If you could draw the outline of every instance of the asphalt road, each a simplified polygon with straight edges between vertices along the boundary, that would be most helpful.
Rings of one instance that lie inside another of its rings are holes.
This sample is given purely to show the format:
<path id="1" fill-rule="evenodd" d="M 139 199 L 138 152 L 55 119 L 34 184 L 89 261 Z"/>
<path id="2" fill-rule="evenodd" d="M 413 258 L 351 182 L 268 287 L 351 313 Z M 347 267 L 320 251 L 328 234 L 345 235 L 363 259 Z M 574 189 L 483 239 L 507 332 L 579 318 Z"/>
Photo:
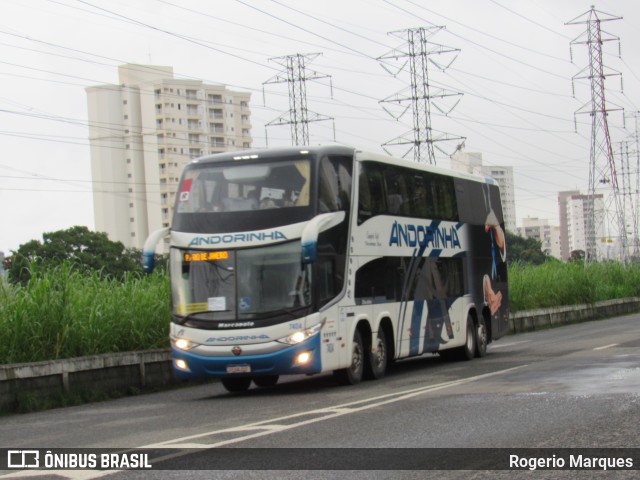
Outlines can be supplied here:
<path id="1" fill-rule="evenodd" d="M 521 448 L 546 448 L 545 453 L 565 457 L 565 448 L 640 448 L 640 315 L 634 315 L 506 337 L 490 345 L 487 357 L 469 362 L 444 362 L 437 355 L 404 361 L 393 365 L 385 378 L 351 387 L 337 387 L 330 375 L 287 378 L 273 388 L 254 388 L 242 394 L 229 394 L 217 383 L 44 412 L 0 417 L 0 448 L 149 448 L 154 471 L 44 471 L 5 472 L 6 478 L 34 477 L 43 478 L 251 478 L 301 478 L 300 472 L 282 471 L 309 464 L 305 478 L 310 478 L 388 478 L 532 478 L 527 467 L 518 471 L 404 471 L 414 461 L 437 455 L 452 463 L 461 461 L 455 454 L 474 456 L 477 452 L 467 448 L 493 448 L 477 465 L 495 468 L 493 454 L 505 457 Z M 610 472 L 572 470 L 533 472 L 539 478 L 600 478 L 611 475 L 617 478 L 636 478 L 639 470 Z M 236 451 L 228 455 L 212 447 L 283 450 Z M 324 458 L 318 458 L 317 448 L 328 449 Z M 256 465 L 278 471 L 248 470 Z M 207 472 L 205 468 L 237 470 Z M 640 458 L 636 458 L 634 467 L 640 470 Z"/>

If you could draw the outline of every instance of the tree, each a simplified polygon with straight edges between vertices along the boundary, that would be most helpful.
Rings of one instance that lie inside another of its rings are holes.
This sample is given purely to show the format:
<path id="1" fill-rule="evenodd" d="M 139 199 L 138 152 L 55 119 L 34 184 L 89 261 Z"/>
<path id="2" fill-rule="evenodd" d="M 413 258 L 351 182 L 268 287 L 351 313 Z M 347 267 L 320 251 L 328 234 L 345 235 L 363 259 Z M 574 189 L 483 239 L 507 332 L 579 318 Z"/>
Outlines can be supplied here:
<path id="1" fill-rule="evenodd" d="M 542 243 L 538 240 L 530 238 L 525 238 L 507 231 L 506 236 L 507 252 L 508 262 L 519 261 L 534 265 L 539 265 L 546 262 L 550 257 L 545 254 L 542 250 Z"/>
<path id="2" fill-rule="evenodd" d="M 15 282 L 26 283 L 30 277 L 30 266 L 35 263 L 39 267 L 46 268 L 57 265 L 65 261 L 69 261 L 80 268 L 99 271 L 104 275 L 112 276 L 119 279 L 123 277 L 125 272 L 142 272 L 141 265 L 136 259 L 138 252 L 132 249 L 127 250 L 122 243 L 109 240 L 105 232 L 93 232 L 83 226 L 75 226 L 66 230 L 44 233 L 42 243 L 38 240 L 32 240 L 19 246 L 18 251 L 11 251 L 11 256 L 7 258 L 6 263 L 10 281 Z"/>

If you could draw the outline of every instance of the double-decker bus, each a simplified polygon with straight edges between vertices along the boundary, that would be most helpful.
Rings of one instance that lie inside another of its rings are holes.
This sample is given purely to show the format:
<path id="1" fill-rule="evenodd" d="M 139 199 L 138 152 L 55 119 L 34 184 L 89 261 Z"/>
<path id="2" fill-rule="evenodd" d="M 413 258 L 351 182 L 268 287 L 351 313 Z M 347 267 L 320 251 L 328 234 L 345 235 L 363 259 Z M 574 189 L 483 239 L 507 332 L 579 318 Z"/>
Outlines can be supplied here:
<path id="1" fill-rule="evenodd" d="M 144 248 L 146 271 L 152 271 L 155 246 L 163 237 L 168 237 L 172 309 L 170 335 L 174 372 L 178 379 L 219 377 L 227 391 L 246 391 L 253 381 L 257 386 L 275 385 L 281 375 L 332 373 L 341 384 L 357 384 L 364 378 L 382 378 L 390 361 L 427 354 L 468 360 L 486 355 L 488 344 L 508 330 L 508 303 L 505 234 L 499 190 L 494 179 L 457 172 L 339 146 L 322 146 L 223 153 L 198 158 L 186 166 L 178 187 L 172 226 L 151 234 Z"/>

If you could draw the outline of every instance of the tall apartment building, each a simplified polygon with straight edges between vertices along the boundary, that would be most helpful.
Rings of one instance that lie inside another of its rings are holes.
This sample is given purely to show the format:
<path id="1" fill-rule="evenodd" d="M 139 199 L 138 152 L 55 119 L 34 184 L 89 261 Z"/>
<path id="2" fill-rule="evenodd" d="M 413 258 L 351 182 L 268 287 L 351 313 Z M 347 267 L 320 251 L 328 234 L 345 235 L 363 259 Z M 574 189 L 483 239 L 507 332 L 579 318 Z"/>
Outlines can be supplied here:
<path id="1" fill-rule="evenodd" d="M 573 251 L 582 251 L 589 254 L 594 258 L 609 258 L 612 252 L 610 251 L 612 246 L 605 237 L 603 222 L 604 202 L 603 195 L 599 194 L 592 198 L 590 195 L 583 195 L 576 191 L 559 192 L 558 198 L 560 210 L 561 248 L 562 259 L 567 261 Z M 588 221 L 593 208 L 595 211 L 595 239 L 593 233 L 589 234 Z"/>
<path id="2" fill-rule="evenodd" d="M 572 249 L 571 251 L 569 244 L 568 221 L 567 202 L 571 196 L 580 195 L 580 192 L 577 190 L 558 192 L 559 219 L 560 225 L 560 256 L 561 260 L 566 261 L 570 258 Z"/>
<path id="3" fill-rule="evenodd" d="M 194 158 L 206 154 L 251 148 L 251 130 L 250 93 L 233 91 L 220 84 L 206 84 L 199 80 L 174 79 L 172 67 L 128 64 L 119 67 L 119 85 L 100 85 L 86 88 L 87 95 L 95 224 L 96 230 L 106 232 L 111 240 L 122 242 L 127 247 L 141 248 L 149 233 L 170 223 L 177 186 L 184 165 Z"/>
<path id="4" fill-rule="evenodd" d="M 560 227 L 549 225 L 548 219 L 533 218 L 529 217 L 523 219 L 522 226 L 517 228 L 517 234 L 525 238 L 532 238 L 541 242 L 542 246 L 542 251 L 549 255 L 559 259 L 561 258 L 560 239 Z"/>
<path id="5" fill-rule="evenodd" d="M 487 166 L 482 164 L 482 154 L 475 152 L 464 152 L 458 149 L 451 157 L 451 168 L 455 170 L 489 176 L 495 179 L 500 188 L 504 220 L 506 229 L 511 232 L 516 232 L 516 218 L 513 167 L 507 166 Z"/>

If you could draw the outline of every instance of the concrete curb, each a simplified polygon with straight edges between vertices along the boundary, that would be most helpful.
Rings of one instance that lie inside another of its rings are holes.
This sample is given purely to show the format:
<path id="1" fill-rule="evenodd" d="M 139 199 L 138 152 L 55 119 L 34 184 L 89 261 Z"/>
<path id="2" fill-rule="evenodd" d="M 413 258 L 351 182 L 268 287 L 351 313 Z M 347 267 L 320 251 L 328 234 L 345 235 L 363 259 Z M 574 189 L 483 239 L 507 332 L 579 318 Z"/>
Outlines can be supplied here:
<path id="1" fill-rule="evenodd" d="M 84 392 L 88 391 L 105 393 L 133 388 L 150 387 L 163 387 L 175 383 L 172 374 L 170 349 L 159 349 L 146 351 L 118 353 L 32 363 L 0 365 L 0 412 L 12 411 L 22 398 L 29 395 L 46 397 L 64 393 Z M 593 305 L 582 305 L 517 312 L 510 316 L 510 333 L 518 333 L 602 318 L 618 316 L 640 311 L 640 297 L 629 298 L 599 302 Z"/>
<path id="2" fill-rule="evenodd" d="M 531 310 L 513 313 L 510 317 L 510 333 L 519 333 L 575 323 L 597 319 L 624 315 L 640 311 L 640 297 L 632 297 L 630 298 L 609 300 L 596 303 L 592 305 L 588 304 Z"/>
<path id="3" fill-rule="evenodd" d="M 168 386 L 174 382 L 172 374 L 170 350 L 168 348 L 148 351 L 117 353 L 31 363 L 0 365 L 0 412 L 13 411 L 20 400 L 28 396 L 49 397 L 66 393 L 107 393 L 135 388 Z"/>

